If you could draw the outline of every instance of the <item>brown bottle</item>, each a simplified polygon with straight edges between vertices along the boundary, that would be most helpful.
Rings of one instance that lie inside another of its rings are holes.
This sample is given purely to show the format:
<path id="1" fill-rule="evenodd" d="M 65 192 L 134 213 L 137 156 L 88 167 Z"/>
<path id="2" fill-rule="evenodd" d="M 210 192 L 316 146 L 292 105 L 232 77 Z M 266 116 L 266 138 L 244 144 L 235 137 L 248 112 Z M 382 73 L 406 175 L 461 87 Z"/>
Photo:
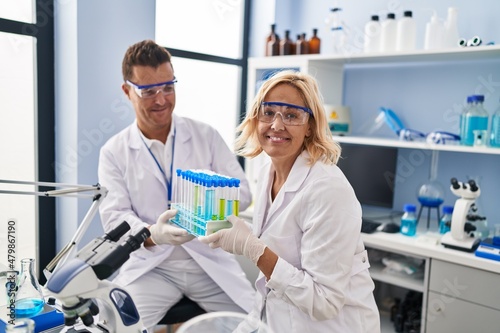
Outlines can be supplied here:
<path id="1" fill-rule="evenodd" d="M 271 30 L 269 34 L 266 38 L 265 51 L 265 55 L 268 56 L 279 55 L 279 37 L 276 33 L 275 31 L 276 27 L 276 23 L 271 25 Z"/>
<path id="2" fill-rule="evenodd" d="M 321 39 L 317 36 L 318 29 L 314 28 L 316 29 L 313 29 L 313 35 L 309 41 L 309 54 L 319 54 L 320 52 Z"/>
<path id="3" fill-rule="evenodd" d="M 282 55 L 288 55 L 292 54 L 292 49 L 293 43 L 290 38 L 290 30 L 285 30 L 285 36 L 280 42 L 280 47 L 279 54 Z"/>
<path id="4" fill-rule="evenodd" d="M 309 44 L 307 40 L 306 39 L 306 34 L 304 33 L 303 32 L 300 36 L 299 40 L 297 41 L 296 48 L 296 54 L 308 54 L 309 52 Z"/>

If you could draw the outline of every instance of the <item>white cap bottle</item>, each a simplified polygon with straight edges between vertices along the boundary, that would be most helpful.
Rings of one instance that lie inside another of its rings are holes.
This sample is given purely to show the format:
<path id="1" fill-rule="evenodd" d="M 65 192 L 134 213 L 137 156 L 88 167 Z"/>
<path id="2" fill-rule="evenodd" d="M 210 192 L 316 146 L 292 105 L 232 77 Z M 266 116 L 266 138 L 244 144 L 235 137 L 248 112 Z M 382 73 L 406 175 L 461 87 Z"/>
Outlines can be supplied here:
<path id="1" fill-rule="evenodd" d="M 443 45 L 445 47 L 459 47 L 459 43 L 460 37 L 458 30 L 458 9 L 454 7 L 448 7 L 448 14 L 447 19 L 445 23 L 445 28 L 444 32 Z"/>
<path id="2" fill-rule="evenodd" d="M 426 25 L 424 45 L 424 50 L 438 49 L 443 47 L 444 24 L 441 21 L 437 16 L 435 10 L 433 14 L 430 21 Z"/>
<path id="3" fill-rule="evenodd" d="M 397 24 L 394 13 L 388 13 L 385 20 L 381 22 L 381 52 L 394 52 L 396 49 L 396 44 Z"/>
<path id="4" fill-rule="evenodd" d="M 364 52 L 368 53 L 381 52 L 381 25 L 379 21 L 379 15 L 372 15 L 371 20 L 367 22 L 364 28 Z"/>
<path id="5" fill-rule="evenodd" d="M 399 51 L 410 51 L 416 49 L 416 24 L 412 16 L 412 11 L 404 11 L 404 16 L 398 20 L 397 25 L 396 50 Z"/>

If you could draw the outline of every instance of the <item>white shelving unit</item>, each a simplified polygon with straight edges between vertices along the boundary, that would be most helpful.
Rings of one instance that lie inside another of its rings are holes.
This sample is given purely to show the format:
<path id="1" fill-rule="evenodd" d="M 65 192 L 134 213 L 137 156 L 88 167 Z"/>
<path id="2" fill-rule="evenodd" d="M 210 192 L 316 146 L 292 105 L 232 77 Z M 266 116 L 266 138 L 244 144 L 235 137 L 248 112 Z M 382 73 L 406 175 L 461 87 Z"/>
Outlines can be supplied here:
<path id="1" fill-rule="evenodd" d="M 252 99 L 261 80 L 270 72 L 287 68 L 299 70 L 313 75 L 318 80 L 325 104 L 330 104 L 343 99 L 344 67 L 353 65 L 358 66 L 380 64 L 405 64 L 416 63 L 420 65 L 443 62 L 462 62 L 484 60 L 498 60 L 500 56 L 500 45 L 487 45 L 471 48 L 459 48 L 427 51 L 421 50 L 410 52 L 404 52 L 377 54 L 354 54 L 349 56 L 329 55 L 299 55 L 250 58 L 248 63 L 249 67 L 248 78 L 248 99 Z M 423 278 L 414 278 L 406 276 L 386 273 L 380 265 L 373 264 L 370 271 L 374 280 L 423 293 L 422 324 L 422 332 L 426 331 L 425 314 L 427 308 L 428 290 L 428 278 L 430 274 L 430 261 L 435 258 L 466 266 L 471 262 L 474 269 L 486 269 L 490 271 L 500 272 L 500 266 L 493 265 L 489 262 L 480 260 L 469 254 L 453 253 L 458 251 L 438 249 L 434 246 L 430 247 L 400 239 L 399 235 L 383 235 L 377 236 L 363 235 L 367 247 L 425 259 L 425 273 Z M 468 147 L 457 145 L 444 145 L 428 144 L 424 142 L 410 142 L 372 137 L 346 136 L 335 136 L 336 140 L 341 143 L 380 146 L 408 149 L 417 149 L 466 153 L 500 155 L 500 149 L 485 147 Z M 394 332 L 394 328 L 387 318 L 382 318 L 382 332 Z M 250 171 L 256 167 L 250 164 Z M 249 179 L 252 183 L 253 177 L 249 174 Z"/>

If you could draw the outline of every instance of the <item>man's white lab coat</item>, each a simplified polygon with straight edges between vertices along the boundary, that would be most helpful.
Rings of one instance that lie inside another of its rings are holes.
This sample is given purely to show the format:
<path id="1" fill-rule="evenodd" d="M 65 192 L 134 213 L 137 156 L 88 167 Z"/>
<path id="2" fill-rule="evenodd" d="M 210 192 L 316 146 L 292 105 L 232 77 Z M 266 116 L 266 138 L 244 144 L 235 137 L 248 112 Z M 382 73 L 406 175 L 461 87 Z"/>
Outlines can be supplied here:
<path id="1" fill-rule="evenodd" d="M 99 183 L 108 189 L 108 194 L 100 207 L 101 218 L 106 232 L 114 228 L 122 222 L 127 221 L 131 227 L 131 233 L 135 233 L 146 225 L 155 223 L 160 214 L 168 208 L 167 188 L 164 177 L 142 139 L 136 122 L 135 122 L 110 139 L 101 149 L 99 164 Z M 187 118 L 174 116 L 175 131 L 173 173 L 177 169 L 207 169 L 225 175 L 240 179 L 240 206 L 243 211 L 251 202 L 251 195 L 244 172 L 233 153 L 229 150 L 219 133 L 206 124 Z M 195 239 L 181 245 L 220 287 L 242 308 L 249 312 L 254 299 L 250 283 L 234 256 L 220 249 L 212 249 Z M 172 253 L 173 247 L 168 244 L 146 248 L 142 247 L 131 254 L 130 259 L 124 264 L 115 280 L 118 284 L 125 286 L 161 263 Z"/>

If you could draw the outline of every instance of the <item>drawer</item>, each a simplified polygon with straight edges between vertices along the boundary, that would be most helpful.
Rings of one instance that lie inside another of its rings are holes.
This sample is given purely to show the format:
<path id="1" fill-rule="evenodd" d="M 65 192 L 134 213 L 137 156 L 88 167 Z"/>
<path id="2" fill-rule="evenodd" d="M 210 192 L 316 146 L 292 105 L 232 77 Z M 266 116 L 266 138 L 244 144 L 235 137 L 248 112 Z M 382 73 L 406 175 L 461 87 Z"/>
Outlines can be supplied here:
<path id="1" fill-rule="evenodd" d="M 426 318 L 426 333 L 462 332 L 498 333 L 500 330 L 500 311 L 437 293 L 433 292 L 429 292 L 428 297 L 427 313 Z"/>
<path id="2" fill-rule="evenodd" d="M 429 290 L 440 294 L 449 296 L 500 310 L 500 288 L 497 287 L 500 280 L 500 274 L 494 273 L 433 259 L 432 258 L 431 263 L 429 286 Z"/>

